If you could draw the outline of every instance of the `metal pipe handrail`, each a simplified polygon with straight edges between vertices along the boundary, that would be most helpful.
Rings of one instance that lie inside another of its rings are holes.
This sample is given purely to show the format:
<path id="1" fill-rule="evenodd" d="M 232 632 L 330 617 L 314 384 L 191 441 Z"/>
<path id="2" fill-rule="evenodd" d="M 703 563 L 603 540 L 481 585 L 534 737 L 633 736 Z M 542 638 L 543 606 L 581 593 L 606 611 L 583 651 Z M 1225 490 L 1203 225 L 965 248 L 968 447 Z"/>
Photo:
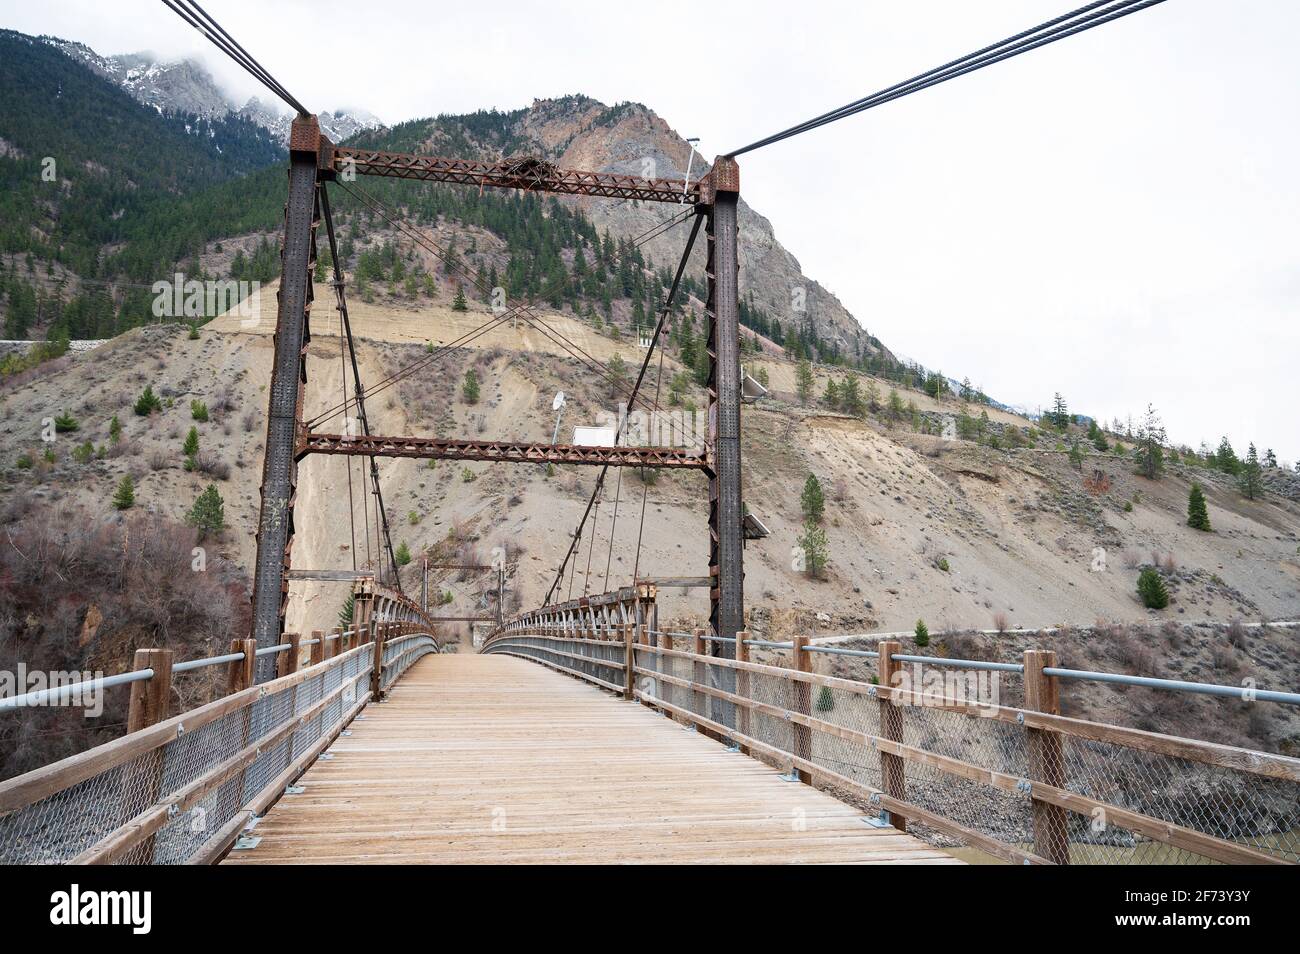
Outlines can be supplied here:
<path id="1" fill-rule="evenodd" d="M 1295 693 L 1168 679 L 1069 669 L 1058 667 L 1046 667 L 1041 671 L 1046 675 L 1059 678 L 1152 688 L 1250 700 L 1276 702 L 1285 704 L 1300 705 L 1300 693 Z"/>
<path id="2" fill-rule="evenodd" d="M 1044 667 L 1043 674 L 1060 678 L 1142 687 L 1222 697 L 1300 705 L 1300 693 L 1238 687 L 1188 681 L 1069 669 L 1062 667 Z M 899 662 L 1024 675 L 1024 664 L 895 653 L 890 658 Z M 807 644 L 803 647 L 806 651 L 863 658 L 879 658 L 879 651 L 849 649 L 844 647 Z M 793 641 L 780 642 L 746 638 L 745 646 L 773 649 L 793 649 Z M 693 638 L 695 634 L 648 629 L 644 632 L 662 636 Z M 735 643 L 735 638 L 700 635 L 704 641 Z"/>
<path id="3" fill-rule="evenodd" d="M 245 654 L 240 651 L 214 657 L 202 657 L 173 664 L 171 673 L 176 674 L 222 664 L 244 660 Z"/>
<path id="4" fill-rule="evenodd" d="M 1023 664 L 995 662 L 991 661 L 959 659 L 894 653 L 890 658 L 897 661 L 960 668 L 1018 673 L 1023 675 L 1024 669 Z"/>
<path id="5" fill-rule="evenodd" d="M 149 680 L 156 674 L 152 668 L 145 668 L 90 680 L 35 691 L 12 697 L 0 698 L 0 710 L 39 706 L 50 700 L 88 690 L 97 691 L 119 685 Z"/>
<path id="6" fill-rule="evenodd" d="M 805 651 L 864 658 L 878 658 L 880 654 L 876 651 L 868 650 L 859 650 L 830 646 L 820 646 L 809 644 L 804 647 Z"/>

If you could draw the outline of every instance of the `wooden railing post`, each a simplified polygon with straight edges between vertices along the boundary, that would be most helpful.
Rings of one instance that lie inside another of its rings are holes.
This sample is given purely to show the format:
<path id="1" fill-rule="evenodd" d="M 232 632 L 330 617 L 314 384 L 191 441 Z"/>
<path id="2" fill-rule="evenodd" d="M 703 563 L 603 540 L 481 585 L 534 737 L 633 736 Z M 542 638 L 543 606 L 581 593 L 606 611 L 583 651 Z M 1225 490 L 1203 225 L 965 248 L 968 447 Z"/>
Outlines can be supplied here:
<path id="1" fill-rule="evenodd" d="M 634 640 L 638 626 L 631 623 L 624 623 L 625 661 L 624 699 L 630 701 L 634 699 L 635 644 Z"/>
<path id="2" fill-rule="evenodd" d="M 880 754 L 882 789 L 891 798 L 903 801 L 907 798 L 903 757 L 882 750 Z M 903 739 L 903 713 L 900 705 L 895 705 L 892 694 L 884 693 L 879 701 L 879 719 L 882 738 L 901 743 Z M 878 644 L 877 682 L 880 687 L 893 687 L 899 666 L 892 656 L 901 651 L 901 642 L 886 639 Z M 891 810 L 889 814 L 892 825 L 900 831 L 906 831 L 906 818 Z"/>
<path id="3" fill-rule="evenodd" d="M 1032 798 L 1032 813 L 1035 853 L 1057 864 L 1069 864 L 1069 841 L 1066 808 Z M 1056 652 L 1048 650 L 1025 650 L 1024 655 L 1024 692 L 1026 709 L 1056 715 L 1060 714 L 1058 678 L 1044 674 L 1043 669 L 1057 666 Z M 1062 740 L 1059 734 L 1049 730 L 1029 728 L 1026 733 L 1030 779 L 1060 788 L 1065 788 L 1065 777 Z"/>
<path id="4" fill-rule="evenodd" d="M 154 674 L 150 680 L 131 683 L 127 733 L 139 731 L 166 719 L 169 706 L 174 652 L 166 649 L 137 649 L 133 655 L 132 670 L 151 668 Z M 155 804 L 159 797 L 164 767 L 164 760 L 160 751 L 156 760 L 140 759 L 124 770 L 121 788 L 123 818 L 129 819 Z M 127 852 L 124 860 L 133 864 L 147 864 L 153 861 L 155 838 L 152 834 Z"/>
<path id="5" fill-rule="evenodd" d="M 371 627 L 374 633 L 374 653 L 371 680 L 371 686 L 372 700 L 378 702 L 381 697 L 384 662 L 383 658 L 385 637 L 383 624 L 376 626 L 372 623 Z"/>
<path id="6" fill-rule="evenodd" d="M 227 691 L 230 695 L 253 685 L 254 679 L 256 640 L 249 638 L 238 638 L 231 641 L 231 653 L 244 653 L 243 659 L 233 661 L 229 664 L 228 683 Z"/>
<path id="7" fill-rule="evenodd" d="M 807 726 L 792 723 L 791 751 L 795 757 L 812 761 L 812 730 Z M 791 711 L 807 716 L 811 716 L 811 686 L 808 682 L 792 680 L 792 700 Z M 805 635 L 795 635 L 793 639 L 791 668 L 803 672 L 811 672 L 811 654 L 805 650 L 810 638 Z M 790 774 L 806 784 L 811 784 L 811 774 L 792 765 Z"/>
<path id="8" fill-rule="evenodd" d="M 324 632 L 319 630 L 315 630 L 310 634 L 315 641 L 310 647 L 309 665 L 316 665 L 324 660 L 325 636 Z"/>
<path id="9" fill-rule="evenodd" d="M 138 731 L 166 719 L 169 706 L 174 652 L 168 649 L 137 649 L 134 654 L 131 669 L 136 670 L 151 668 L 155 672 L 150 680 L 132 683 L 130 692 L 127 733 Z"/>
<path id="10" fill-rule="evenodd" d="M 289 645 L 288 649 L 281 652 L 277 661 L 277 676 L 281 677 L 296 672 L 299 668 L 301 645 L 301 633 L 286 633 L 284 638 Z"/>
<path id="11" fill-rule="evenodd" d="M 698 660 L 693 663 L 693 683 L 697 686 L 705 686 L 708 682 L 707 664 Z M 707 656 L 703 630 L 696 628 L 693 632 L 692 652 L 697 656 Z M 697 715 L 701 715 L 706 711 L 708 703 L 706 694 L 701 689 L 694 689 L 692 695 L 694 710 Z"/>
<path id="12" fill-rule="evenodd" d="M 749 648 L 745 643 L 750 637 L 749 631 L 741 630 L 736 633 L 735 658 L 738 662 L 747 663 L 749 659 Z M 736 672 L 736 695 L 746 699 L 750 698 L 751 674 L 746 670 L 739 668 Z M 749 736 L 750 732 L 750 710 L 747 706 L 737 705 L 737 730 L 740 735 Z M 749 748 L 742 743 L 738 743 L 741 754 L 749 754 Z"/>

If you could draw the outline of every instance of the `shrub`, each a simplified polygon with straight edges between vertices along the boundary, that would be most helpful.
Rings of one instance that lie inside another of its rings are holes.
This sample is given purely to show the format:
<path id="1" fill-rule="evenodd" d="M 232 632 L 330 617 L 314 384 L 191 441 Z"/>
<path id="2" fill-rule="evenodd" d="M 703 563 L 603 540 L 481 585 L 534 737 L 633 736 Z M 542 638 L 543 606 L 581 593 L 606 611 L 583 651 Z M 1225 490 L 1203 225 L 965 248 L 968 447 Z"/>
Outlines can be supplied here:
<path id="1" fill-rule="evenodd" d="M 944 572 L 950 572 L 950 567 L 949 563 L 945 557 L 939 557 L 934 564 L 936 568 Z"/>
<path id="2" fill-rule="evenodd" d="M 924 647 L 929 644 L 930 638 L 928 628 L 922 618 L 918 619 L 914 631 L 915 642 L 918 647 Z"/>
<path id="3" fill-rule="evenodd" d="M 463 467 L 461 474 L 462 481 L 467 483 L 475 481 L 477 477 L 476 473 L 469 467 Z"/>
<path id="4" fill-rule="evenodd" d="M 228 479 L 230 474 L 230 465 L 213 453 L 206 451 L 200 451 L 193 459 L 193 470 L 224 481 Z"/>
<path id="5" fill-rule="evenodd" d="M 56 433 L 63 433 L 74 432 L 79 429 L 79 424 L 73 416 L 64 412 L 54 418 L 54 424 Z"/>
<path id="6" fill-rule="evenodd" d="M 146 417 L 153 413 L 162 410 L 162 402 L 154 392 L 151 385 L 147 385 L 135 403 L 134 410 L 136 415 Z"/>
<path id="7" fill-rule="evenodd" d="M 197 323 L 189 323 L 188 340 L 198 340 L 200 336 Z"/>
<path id="8" fill-rule="evenodd" d="M 33 468 L 33 458 L 28 454 L 22 454 L 17 459 L 15 463 L 17 468 L 25 470 Z"/>
<path id="9" fill-rule="evenodd" d="M 192 419 L 199 422 L 207 422 L 209 419 L 209 409 L 205 402 L 197 400 L 192 400 L 190 404 Z"/>
<path id="10" fill-rule="evenodd" d="M 1169 605 L 1169 595 L 1163 579 L 1158 571 L 1153 567 L 1145 567 L 1138 576 L 1137 591 L 1144 605 L 1150 609 L 1163 609 Z"/>
<path id="11" fill-rule="evenodd" d="M 832 692 L 829 686 L 822 685 L 820 689 L 816 703 L 816 707 L 817 711 L 824 712 L 834 709 L 834 700 Z"/>
<path id="12" fill-rule="evenodd" d="M 408 523 L 413 526 L 418 525 L 421 519 L 420 515 L 415 511 L 413 510 L 408 513 Z"/>
<path id="13" fill-rule="evenodd" d="M 74 449 L 73 453 L 73 457 L 76 462 L 82 464 L 88 463 L 94 455 L 94 447 L 91 441 L 87 441 Z"/>

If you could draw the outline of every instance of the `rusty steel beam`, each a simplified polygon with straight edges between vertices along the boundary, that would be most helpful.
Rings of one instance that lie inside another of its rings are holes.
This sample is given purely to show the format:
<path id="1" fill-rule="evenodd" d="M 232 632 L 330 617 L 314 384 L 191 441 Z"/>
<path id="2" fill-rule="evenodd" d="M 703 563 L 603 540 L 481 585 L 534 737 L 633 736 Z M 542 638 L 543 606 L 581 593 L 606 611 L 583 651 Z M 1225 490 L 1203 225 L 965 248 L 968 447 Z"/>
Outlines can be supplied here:
<path id="1" fill-rule="evenodd" d="M 299 118 L 292 125 L 290 145 L 289 192 L 285 209 L 282 248 L 282 266 L 270 390 L 253 593 L 252 634 L 259 648 L 280 644 L 283 632 L 290 554 L 293 540 L 297 466 L 295 440 L 302 413 L 312 288 L 311 274 L 316 252 L 316 230 L 319 219 L 317 160 L 320 137 L 316 117 Z M 275 654 L 258 658 L 254 678 L 260 683 L 276 678 Z"/>
<path id="2" fill-rule="evenodd" d="M 354 174 L 461 184 L 484 187 L 692 205 L 700 200 L 700 185 L 680 179 L 651 179 L 624 174 L 561 169 L 537 157 L 517 157 L 493 162 L 371 150 L 347 147 L 327 147 L 322 153 L 322 163 L 335 175 Z"/>
<path id="3" fill-rule="evenodd" d="M 554 445 L 549 443 L 368 435 L 354 436 L 300 432 L 297 448 L 298 459 L 311 454 L 478 461 L 514 463 L 556 463 L 708 470 L 708 459 L 705 455 L 680 448 L 608 446 Z"/>
<path id="4" fill-rule="evenodd" d="M 709 394 L 709 446 L 713 464 L 710 480 L 709 532 L 710 536 L 711 624 L 715 637 L 731 638 L 743 627 L 743 509 L 741 495 L 740 394 L 737 229 L 739 174 L 734 159 L 720 158 L 708 178 L 707 192 L 712 201 L 707 213 L 707 346 L 710 358 Z M 732 656 L 735 648 L 729 643 L 713 643 L 714 653 Z"/>
<path id="5" fill-rule="evenodd" d="M 707 266 L 706 320 L 709 361 L 708 396 L 708 446 L 712 464 L 709 483 L 709 531 L 710 623 L 713 635 L 732 642 L 711 641 L 708 651 L 714 656 L 736 658 L 735 636 L 744 629 L 743 568 L 743 521 L 740 424 L 741 388 L 739 345 L 737 221 L 739 174 L 735 159 L 720 156 L 707 178 Z M 736 726 L 734 705 L 714 696 L 709 703 L 714 720 L 731 728 Z M 729 693 L 735 690 L 735 670 L 711 666 L 710 679 L 716 688 Z"/>

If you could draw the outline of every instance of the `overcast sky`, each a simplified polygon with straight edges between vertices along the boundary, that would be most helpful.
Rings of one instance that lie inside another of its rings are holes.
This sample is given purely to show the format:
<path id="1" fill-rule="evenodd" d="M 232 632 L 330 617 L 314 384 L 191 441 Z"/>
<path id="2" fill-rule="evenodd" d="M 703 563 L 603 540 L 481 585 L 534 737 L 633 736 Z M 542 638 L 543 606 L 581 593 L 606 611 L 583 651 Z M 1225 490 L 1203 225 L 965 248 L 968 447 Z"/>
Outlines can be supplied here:
<path id="1" fill-rule="evenodd" d="M 1241 454 L 1251 440 L 1291 461 L 1300 455 L 1297 391 L 1300 187 L 1300 59 L 1295 50 L 1300 5 L 1282 0 L 1171 0 L 1111 24 L 741 158 L 742 194 L 773 223 L 780 241 L 888 347 L 958 378 L 968 376 L 999 400 L 1035 409 L 1061 390 L 1073 410 L 1111 420 L 1157 406 L 1173 441 L 1195 445 L 1228 434 Z M 1081 0 L 915 0 L 896 2 L 527 3 L 511 0 L 457 7 L 433 3 L 209 0 L 204 6 L 309 108 L 364 107 L 388 122 L 445 112 L 526 106 L 534 98 L 582 92 L 607 102 L 644 102 L 711 156 L 872 92 L 1083 4 Z M 0 24 L 27 32 L 57 34 L 110 54 L 147 48 L 168 56 L 198 55 L 240 98 L 262 91 L 160 3 L 143 0 L 0 1 Z"/>

